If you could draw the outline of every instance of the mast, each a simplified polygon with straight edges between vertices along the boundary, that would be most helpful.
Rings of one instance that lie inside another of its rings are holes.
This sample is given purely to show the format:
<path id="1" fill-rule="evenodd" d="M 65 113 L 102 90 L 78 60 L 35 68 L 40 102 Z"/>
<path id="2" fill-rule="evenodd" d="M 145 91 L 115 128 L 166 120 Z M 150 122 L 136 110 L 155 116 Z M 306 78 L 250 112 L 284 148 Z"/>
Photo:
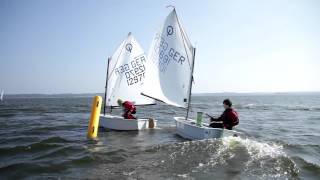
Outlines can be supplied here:
<path id="1" fill-rule="evenodd" d="M 191 69 L 190 80 L 188 94 L 188 102 L 187 109 L 186 120 L 188 119 L 190 107 L 191 99 L 192 86 L 193 78 L 194 64 L 195 58 L 196 48 L 193 48 L 193 59 Z"/>
<path id="2" fill-rule="evenodd" d="M 106 100 L 107 96 L 106 98 L 107 94 L 108 82 L 109 66 L 110 60 L 111 59 L 109 56 L 107 64 L 107 69 L 106 80 L 105 87 L 104 102 L 104 114 L 105 116 L 106 104 Z"/>

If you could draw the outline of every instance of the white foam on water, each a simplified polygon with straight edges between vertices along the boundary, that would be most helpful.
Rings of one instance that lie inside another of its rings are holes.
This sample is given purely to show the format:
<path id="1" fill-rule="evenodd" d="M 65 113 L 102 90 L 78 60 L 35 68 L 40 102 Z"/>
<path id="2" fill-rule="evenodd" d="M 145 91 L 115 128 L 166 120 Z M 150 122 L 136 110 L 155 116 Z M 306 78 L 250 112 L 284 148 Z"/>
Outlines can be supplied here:
<path id="1" fill-rule="evenodd" d="M 184 178 L 188 178 L 189 175 L 187 174 L 177 174 L 178 177 Z"/>
<path id="2" fill-rule="evenodd" d="M 241 177 L 247 177 L 261 179 L 277 178 L 284 179 L 290 178 L 299 172 L 295 164 L 291 159 L 287 157 L 282 145 L 272 143 L 260 142 L 246 138 L 236 137 L 224 137 L 226 138 L 186 142 L 182 143 L 184 145 L 179 148 L 180 156 L 187 155 L 189 154 L 184 151 L 191 147 L 201 147 L 201 149 L 193 149 L 204 152 L 209 152 L 207 158 L 203 158 L 197 165 L 192 168 L 191 172 L 186 174 L 192 177 L 197 174 L 209 174 L 218 170 L 221 174 L 228 173 L 228 169 L 234 170 L 234 172 L 238 172 Z M 172 158 L 176 158 L 177 152 L 175 152 Z M 227 170 L 224 172 L 220 172 L 221 168 Z M 187 160 L 188 156 L 186 156 Z"/>
<path id="3" fill-rule="evenodd" d="M 256 104 L 250 103 L 249 104 L 245 104 L 243 107 L 247 108 L 251 108 L 255 106 L 256 106 Z"/>
<path id="4" fill-rule="evenodd" d="M 239 137 L 235 137 L 229 136 L 231 137 L 226 137 L 222 139 L 223 146 L 228 149 L 232 149 L 236 148 L 240 146 L 244 146 L 247 150 L 250 156 L 251 157 L 255 160 L 260 159 L 266 157 L 275 158 L 281 156 L 286 156 L 285 152 L 283 150 L 283 146 L 273 143 L 271 144 L 254 141 L 247 138 L 243 139 Z"/>
<path id="5" fill-rule="evenodd" d="M 220 177 L 236 174 L 235 176 L 243 177 L 247 177 L 250 179 L 268 179 L 272 178 L 281 179 L 294 178 L 299 171 L 294 162 L 286 154 L 282 145 L 270 142 L 259 142 L 251 139 L 238 137 L 226 137 L 221 139 L 212 139 L 196 141 L 187 141 L 171 145 L 166 147 L 167 153 L 167 159 L 164 164 L 168 167 L 169 171 L 174 170 L 177 177 L 182 178 L 186 176 L 189 178 L 210 175 L 216 175 Z"/>
<path id="6" fill-rule="evenodd" d="M 263 179 L 268 178 L 289 178 L 293 175 L 299 173 L 299 171 L 294 162 L 288 157 L 283 148 L 283 146 L 275 143 L 271 143 L 259 142 L 247 138 L 243 139 L 239 137 L 226 137 L 222 139 L 223 146 L 221 147 L 222 149 L 217 151 L 226 151 L 231 152 L 230 159 L 237 155 L 238 150 L 244 147 L 249 156 L 249 160 L 245 163 L 246 167 L 245 166 L 244 170 L 249 176 L 255 176 L 262 175 Z"/>

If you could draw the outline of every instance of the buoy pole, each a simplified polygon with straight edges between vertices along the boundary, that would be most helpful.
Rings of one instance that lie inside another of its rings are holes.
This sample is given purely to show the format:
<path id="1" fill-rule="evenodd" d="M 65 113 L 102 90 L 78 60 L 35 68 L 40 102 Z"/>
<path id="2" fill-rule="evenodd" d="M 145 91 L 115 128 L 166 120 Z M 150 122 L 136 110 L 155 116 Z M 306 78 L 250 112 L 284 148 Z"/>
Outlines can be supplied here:
<path id="1" fill-rule="evenodd" d="M 91 114 L 88 128 L 87 135 L 88 138 L 96 138 L 97 136 L 99 124 L 100 113 L 101 109 L 102 101 L 102 97 L 100 96 L 95 96 L 93 101 Z"/>

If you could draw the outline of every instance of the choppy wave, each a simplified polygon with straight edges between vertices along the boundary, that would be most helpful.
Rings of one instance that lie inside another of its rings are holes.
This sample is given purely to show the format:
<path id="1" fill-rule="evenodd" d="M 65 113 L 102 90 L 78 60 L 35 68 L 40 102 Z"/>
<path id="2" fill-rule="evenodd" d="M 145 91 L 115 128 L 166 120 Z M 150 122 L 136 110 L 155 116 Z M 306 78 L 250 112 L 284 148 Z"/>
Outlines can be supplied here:
<path id="1" fill-rule="evenodd" d="M 320 107 L 311 107 L 297 106 L 287 106 L 288 111 L 289 110 L 304 111 L 320 111 Z"/>
<path id="2" fill-rule="evenodd" d="M 283 150 L 282 145 L 263 143 L 248 139 L 243 139 L 239 137 L 228 137 L 221 140 L 190 141 L 159 147 L 159 152 L 165 152 L 167 155 L 165 159 L 163 156 L 159 163 L 161 168 L 164 168 L 168 172 L 176 175 L 176 177 L 183 178 L 209 178 L 214 176 L 216 178 L 228 178 L 226 179 L 234 178 L 247 177 L 255 179 L 286 178 L 294 179 L 298 177 L 299 170 L 293 160 L 289 158 Z M 218 170 L 221 173 L 217 173 Z"/>
<path id="3" fill-rule="evenodd" d="M 300 105 L 295 98 L 278 98 L 240 97 L 232 97 L 235 103 L 235 108 L 239 110 L 241 117 L 239 129 L 245 133 L 244 137 L 235 137 L 198 141 L 188 141 L 176 135 L 172 116 L 185 115 L 185 110 L 178 108 L 174 108 L 163 105 L 142 108 L 138 113 L 150 115 L 157 117 L 160 128 L 153 131 L 125 132 L 116 132 L 112 131 L 100 132 L 97 140 L 92 141 L 85 139 L 91 102 L 91 98 L 67 99 L 60 98 L 40 99 L 10 99 L 0 106 L 0 179 L 8 178 L 13 179 L 25 178 L 36 179 L 60 179 L 103 179 L 107 178 L 118 179 L 238 179 L 316 179 L 320 173 L 320 162 L 318 158 L 320 154 L 319 133 L 319 97 L 307 97 L 312 101 L 306 101 L 302 96 Z M 203 97 L 199 99 L 195 98 L 190 116 L 195 116 L 197 111 L 206 111 L 211 108 L 214 112 L 222 110 L 220 98 Z"/>
<path id="4" fill-rule="evenodd" d="M 9 177 L 14 179 L 26 177 L 40 173 L 59 173 L 65 170 L 69 166 L 73 164 L 76 165 L 83 163 L 87 163 L 92 162 L 92 159 L 88 153 L 84 151 L 82 147 L 78 145 L 71 141 L 65 139 L 61 137 L 56 136 L 54 137 L 49 137 L 37 142 L 25 145 L 4 148 L 0 148 L 0 157 L 3 161 L 0 164 L 0 173 L 5 177 Z M 20 173 L 15 173 L 18 169 Z"/>

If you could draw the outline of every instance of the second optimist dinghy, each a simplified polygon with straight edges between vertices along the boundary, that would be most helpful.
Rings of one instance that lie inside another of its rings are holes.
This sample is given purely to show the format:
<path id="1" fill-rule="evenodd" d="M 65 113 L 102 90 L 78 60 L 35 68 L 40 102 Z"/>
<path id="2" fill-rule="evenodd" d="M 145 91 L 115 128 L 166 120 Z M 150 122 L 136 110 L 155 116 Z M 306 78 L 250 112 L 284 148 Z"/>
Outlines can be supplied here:
<path id="1" fill-rule="evenodd" d="M 205 123 L 201 123 L 201 125 L 197 124 L 195 120 L 189 119 L 187 121 L 185 117 L 174 117 L 174 118 L 176 122 L 177 133 L 181 136 L 187 139 L 196 140 L 225 137 L 230 136 L 236 136 L 241 135 L 236 131 L 219 128 L 213 128 L 208 125 L 210 124 Z"/>
<path id="2" fill-rule="evenodd" d="M 134 102 L 136 106 L 139 106 L 155 104 L 154 100 L 144 96 L 140 94 L 143 84 L 145 76 L 145 71 L 147 68 L 147 59 L 144 52 L 139 44 L 134 38 L 130 32 L 127 37 L 121 44 L 115 52 L 112 57 L 108 59 L 107 75 L 106 80 L 104 107 L 103 113 L 100 117 L 100 127 L 116 130 L 139 130 L 143 129 L 154 128 L 157 122 L 153 118 L 131 119 L 125 119 L 120 115 L 115 115 L 111 114 L 112 109 L 118 106 L 117 99 L 128 100 Z M 106 111 L 106 107 L 110 108 L 110 112 L 108 114 Z"/>
<path id="3" fill-rule="evenodd" d="M 207 125 L 209 124 L 196 124 L 195 120 L 188 118 L 189 114 L 193 78 L 193 74 L 195 55 L 195 50 L 188 38 L 187 35 L 180 22 L 175 9 L 170 13 L 167 17 L 164 23 L 158 32 L 156 33 L 150 48 L 148 56 L 149 63 L 152 63 L 147 71 L 144 89 L 142 94 L 146 96 L 173 106 L 185 108 L 187 109 L 186 113 L 186 117 L 174 117 L 176 124 L 177 134 L 188 139 L 196 139 L 219 138 L 226 134 L 232 134 L 232 132 L 228 130 L 217 128 L 212 128 Z"/>

